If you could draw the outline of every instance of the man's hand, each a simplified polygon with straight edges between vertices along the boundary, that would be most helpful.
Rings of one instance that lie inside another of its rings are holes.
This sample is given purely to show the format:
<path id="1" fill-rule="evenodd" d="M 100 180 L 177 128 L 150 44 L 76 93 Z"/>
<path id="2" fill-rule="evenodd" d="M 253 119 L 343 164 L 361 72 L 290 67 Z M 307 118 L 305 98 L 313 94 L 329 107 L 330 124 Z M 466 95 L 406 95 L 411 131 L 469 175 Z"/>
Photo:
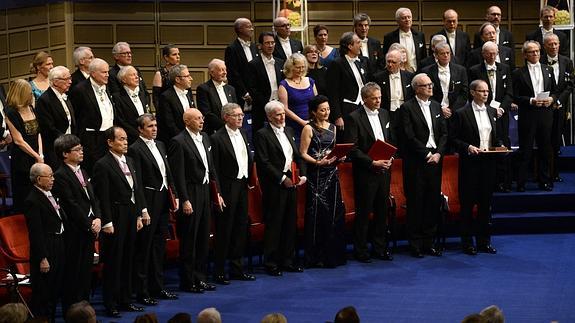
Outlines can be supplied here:
<path id="1" fill-rule="evenodd" d="M 177 197 L 175 200 L 175 209 L 172 211 L 176 212 L 179 208 L 179 200 Z"/>
<path id="2" fill-rule="evenodd" d="M 393 159 L 388 159 L 390 160 L 375 160 L 372 162 L 372 166 L 379 169 L 388 169 L 391 167 Z"/>
<path id="3" fill-rule="evenodd" d="M 223 208 L 227 206 L 226 205 L 223 198 L 222 197 L 218 192 L 218 208 L 220 212 L 223 212 Z"/>
<path id="4" fill-rule="evenodd" d="M 50 269 L 50 265 L 47 259 L 48 258 L 43 258 L 40 263 L 40 272 L 44 273 L 48 273 Z"/>
<path id="5" fill-rule="evenodd" d="M 441 157 L 442 156 L 438 153 L 434 153 L 436 154 L 433 154 L 428 158 L 427 163 L 432 164 L 437 164 L 439 161 Z"/>
<path id="6" fill-rule="evenodd" d="M 504 111 L 502 108 L 498 107 L 497 109 L 496 107 L 497 114 L 497 118 L 499 118 L 503 115 Z"/>
<path id="7" fill-rule="evenodd" d="M 335 120 L 335 125 L 336 125 L 338 129 L 343 130 L 344 128 L 344 122 L 342 117 L 340 117 Z"/>
<path id="8" fill-rule="evenodd" d="M 143 223 L 142 217 L 138 217 L 137 220 L 136 225 L 137 231 L 140 231 L 143 227 L 144 226 Z"/>
<path id="9" fill-rule="evenodd" d="M 300 186 L 306 183 L 307 179 L 307 177 L 305 176 L 299 176 L 299 180 L 296 186 Z"/>
<path id="10" fill-rule="evenodd" d="M 477 147 L 472 145 L 469 145 L 468 148 L 468 153 L 471 155 L 475 155 L 479 154 L 481 150 Z"/>
<path id="11" fill-rule="evenodd" d="M 114 228 L 113 226 L 109 226 L 109 227 L 102 228 L 102 230 L 101 231 L 106 234 L 114 234 Z"/>
<path id="12" fill-rule="evenodd" d="M 188 200 L 184 201 L 184 202 L 182 206 L 182 210 L 185 215 L 191 215 L 193 211 L 193 209 L 190 201 Z"/>
<path id="13" fill-rule="evenodd" d="M 101 220 L 98 218 L 97 218 L 92 221 L 91 230 L 93 233 L 98 234 L 100 232 L 101 228 Z"/>
<path id="14" fill-rule="evenodd" d="M 282 183 L 283 186 L 287 188 L 291 188 L 295 186 L 294 185 L 290 178 L 288 177 L 286 177 Z"/>
<path id="15" fill-rule="evenodd" d="M 143 212 L 141 217 L 142 221 L 142 224 L 145 225 L 150 225 L 151 221 L 151 219 L 148 213 L 149 212 Z"/>
<path id="16" fill-rule="evenodd" d="M 451 117 L 452 113 L 448 106 L 442 106 L 441 108 L 443 116 L 447 119 Z"/>

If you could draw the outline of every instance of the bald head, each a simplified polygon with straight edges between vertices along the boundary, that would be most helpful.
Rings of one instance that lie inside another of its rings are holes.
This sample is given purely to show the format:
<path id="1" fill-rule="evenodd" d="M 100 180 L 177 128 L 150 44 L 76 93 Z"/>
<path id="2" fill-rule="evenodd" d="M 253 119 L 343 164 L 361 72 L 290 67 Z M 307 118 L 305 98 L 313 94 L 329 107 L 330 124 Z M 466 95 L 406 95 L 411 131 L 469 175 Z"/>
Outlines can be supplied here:
<path id="1" fill-rule="evenodd" d="M 452 9 L 449 9 L 444 12 L 443 17 L 443 21 L 444 27 L 447 32 L 452 33 L 456 31 L 458 24 L 458 15 L 456 11 Z"/>
<path id="2" fill-rule="evenodd" d="M 192 132 L 196 134 L 197 134 L 203 129 L 204 119 L 202 114 L 199 109 L 193 108 L 189 108 L 191 109 L 186 110 L 183 115 L 183 120 L 186 127 L 188 129 Z"/>

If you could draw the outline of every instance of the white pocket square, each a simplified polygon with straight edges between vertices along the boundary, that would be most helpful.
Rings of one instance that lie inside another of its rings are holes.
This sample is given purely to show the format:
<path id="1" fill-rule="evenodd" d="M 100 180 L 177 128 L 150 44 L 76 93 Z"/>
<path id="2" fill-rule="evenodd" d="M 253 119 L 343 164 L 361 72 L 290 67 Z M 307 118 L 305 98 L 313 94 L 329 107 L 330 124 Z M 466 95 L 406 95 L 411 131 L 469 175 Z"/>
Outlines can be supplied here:
<path id="1" fill-rule="evenodd" d="M 423 43 L 419 43 L 419 48 L 423 47 Z"/>
<path id="2" fill-rule="evenodd" d="M 456 81 L 455 84 L 460 84 L 462 82 L 460 81 Z"/>
<path id="3" fill-rule="evenodd" d="M 506 77 L 508 76 L 504 75 L 503 74 L 502 79 L 506 79 Z"/>
<path id="4" fill-rule="evenodd" d="M 442 115 L 438 114 L 434 117 L 437 118 L 438 118 Z"/>
<path id="5" fill-rule="evenodd" d="M 210 145 L 208 148 L 208 151 L 211 151 L 212 147 Z"/>
<path id="6" fill-rule="evenodd" d="M 387 130 L 389 128 L 390 124 L 389 122 L 388 122 L 385 127 Z"/>
<path id="7" fill-rule="evenodd" d="M 405 88 L 411 87 L 411 85 L 409 84 L 405 86 L 407 87 Z"/>

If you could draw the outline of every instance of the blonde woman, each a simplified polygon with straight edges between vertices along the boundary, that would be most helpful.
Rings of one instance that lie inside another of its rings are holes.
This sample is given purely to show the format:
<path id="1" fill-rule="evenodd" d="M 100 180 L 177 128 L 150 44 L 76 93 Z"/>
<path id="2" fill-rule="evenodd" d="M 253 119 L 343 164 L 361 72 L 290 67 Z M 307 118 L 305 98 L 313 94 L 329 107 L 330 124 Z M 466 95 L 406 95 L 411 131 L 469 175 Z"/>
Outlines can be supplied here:
<path id="1" fill-rule="evenodd" d="M 35 163 L 43 163 L 42 142 L 39 125 L 32 107 L 33 98 L 31 84 L 22 79 L 17 79 L 10 87 L 7 97 L 7 103 L 8 107 L 5 109 L 6 123 L 13 139 L 14 143 L 11 148 L 11 166 L 12 188 L 14 204 L 14 210 L 18 212 L 22 211 L 23 204 L 32 186 L 29 176 L 30 167 Z"/>
<path id="2" fill-rule="evenodd" d="M 402 55 L 400 69 L 408 71 L 412 73 L 416 73 L 414 67 L 410 65 L 408 57 L 407 50 L 404 46 L 399 43 L 394 43 L 390 46 L 389 51 L 394 50 L 399 50 Z"/>
<path id="3" fill-rule="evenodd" d="M 48 89 L 49 85 L 48 75 L 49 71 L 53 68 L 53 60 L 51 56 L 47 52 L 41 51 L 35 55 L 31 64 L 30 65 L 30 73 L 35 74 L 35 76 L 30 82 L 32 94 L 34 95 L 34 99 L 37 100 L 44 91 Z"/>
<path id="4" fill-rule="evenodd" d="M 286 115 L 286 124 L 294 129 L 296 144 L 299 144 L 299 139 L 302 129 L 308 122 L 308 102 L 317 95 L 317 90 L 315 86 L 315 80 L 306 76 L 307 72 L 307 61 L 305 56 L 299 53 L 293 53 L 286 61 L 284 65 L 284 74 L 286 78 L 280 82 L 278 89 L 278 95 L 280 102 L 284 104 Z"/>

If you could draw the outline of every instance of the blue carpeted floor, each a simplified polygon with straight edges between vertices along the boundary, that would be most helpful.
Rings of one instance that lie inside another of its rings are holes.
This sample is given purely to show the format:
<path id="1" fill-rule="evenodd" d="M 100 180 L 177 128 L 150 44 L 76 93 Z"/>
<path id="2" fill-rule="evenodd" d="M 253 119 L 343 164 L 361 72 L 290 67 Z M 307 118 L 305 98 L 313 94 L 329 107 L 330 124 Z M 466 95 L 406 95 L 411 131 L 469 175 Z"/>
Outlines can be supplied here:
<path id="1" fill-rule="evenodd" d="M 175 312 L 185 311 L 195 316 L 202 308 L 214 306 L 220 310 L 225 323 L 257 322 L 266 313 L 278 311 L 284 313 L 291 323 L 331 321 L 339 308 L 352 304 L 358 309 L 362 322 L 459 322 L 467 314 L 478 311 L 491 304 L 496 304 L 502 308 L 508 322 L 575 322 L 575 234 L 544 234 L 495 236 L 492 243 L 500 252 L 496 255 L 481 254 L 475 257 L 466 256 L 457 250 L 457 239 L 449 241 L 448 250 L 442 258 L 427 257 L 420 260 L 409 257 L 403 250 L 396 254 L 393 262 L 377 261 L 371 264 L 361 264 L 351 260 L 346 266 L 335 269 L 320 269 L 308 270 L 300 274 L 286 274 L 281 278 L 273 278 L 256 271 L 258 280 L 254 282 L 233 282 L 230 286 L 218 287 L 217 291 L 200 295 L 180 293 L 180 301 L 162 301 L 158 306 L 147 308 L 157 314 L 161 322 L 166 322 Z M 177 288 L 176 270 L 172 269 L 167 271 L 168 288 Z M 101 299 L 99 293 L 94 300 L 94 304 L 101 315 Z M 125 314 L 121 322 L 132 322 L 136 314 Z M 111 321 L 101 316 L 104 322 Z"/>

